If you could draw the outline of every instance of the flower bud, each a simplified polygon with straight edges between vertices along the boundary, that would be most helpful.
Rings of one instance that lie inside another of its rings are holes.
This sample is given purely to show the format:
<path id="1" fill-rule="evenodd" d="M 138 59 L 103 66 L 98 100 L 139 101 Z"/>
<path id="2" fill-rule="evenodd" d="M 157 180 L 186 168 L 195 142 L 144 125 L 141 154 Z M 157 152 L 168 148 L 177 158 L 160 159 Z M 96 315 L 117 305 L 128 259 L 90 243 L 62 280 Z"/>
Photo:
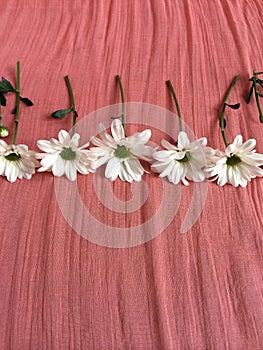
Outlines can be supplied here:
<path id="1" fill-rule="evenodd" d="M 9 131 L 7 127 L 3 126 L 0 126 L 0 137 L 7 137 L 9 135 Z"/>

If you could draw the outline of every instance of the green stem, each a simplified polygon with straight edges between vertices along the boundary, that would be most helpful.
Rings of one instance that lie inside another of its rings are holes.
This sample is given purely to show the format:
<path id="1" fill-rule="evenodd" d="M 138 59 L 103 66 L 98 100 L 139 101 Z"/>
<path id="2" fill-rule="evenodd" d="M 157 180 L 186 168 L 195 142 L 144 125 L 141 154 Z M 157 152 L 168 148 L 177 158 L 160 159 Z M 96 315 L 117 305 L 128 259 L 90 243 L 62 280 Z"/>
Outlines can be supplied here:
<path id="1" fill-rule="evenodd" d="M 258 74 L 256 70 L 254 70 L 253 73 L 253 85 L 255 93 L 255 95 L 257 106 L 259 113 L 259 118 L 261 123 L 263 123 L 263 116 L 261 106 L 260 107 L 259 94 L 257 84 L 257 75 L 262 73 L 260 71 Z"/>
<path id="2" fill-rule="evenodd" d="M 0 102 L 0 126 L 2 126 L 2 106 Z"/>
<path id="3" fill-rule="evenodd" d="M 72 129 L 71 133 L 71 137 L 75 134 L 76 124 L 76 120 L 78 116 L 75 106 L 75 102 L 73 93 L 72 88 L 68 74 L 65 78 L 65 79 L 67 86 L 70 98 L 71 104 L 71 109 L 73 114 Z"/>
<path id="4" fill-rule="evenodd" d="M 222 108 L 220 120 L 221 132 L 225 146 L 227 147 L 229 144 L 226 138 L 225 131 L 225 120 L 224 116 L 226 107 L 228 103 L 228 100 L 233 89 L 237 81 L 239 80 L 240 76 L 241 75 L 237 75 L 234 79 L 228 91 L 225 99 L 224 102 L 223 108 Z"/>
<path id="5" fill-rule="evenodd" d="M 16 142 L 18 129 L 19 121 L 20 100 L 20 62 L 17 62 L 17 72 L 16 89 L 16 106 L 15 123 L 15 128 L 13 136 L 13 140 L 12 142 L 15 146 Z"/>
<path id="6" fill-rule="evenodd" d="M 125 119 L 125 105 L 124 94 L 122 85 L 120 76 L 118 75 L 117 74 L 116 79 L 117 81 L 120 89 L 122 104 L 122 112 L 121 114 L 122 124 L 124 131 L 125 136 L 126 136 Z"/>
<path id="7" fill-rule="evenodd" d="M 176 107 L 178 115 L 179 126 L 179 130 L 182 131 L 182 121 L 180 109 L 179 105 L 174 89 L 170 80 L 169 80 L 166 82 L 172 94 Z"/>

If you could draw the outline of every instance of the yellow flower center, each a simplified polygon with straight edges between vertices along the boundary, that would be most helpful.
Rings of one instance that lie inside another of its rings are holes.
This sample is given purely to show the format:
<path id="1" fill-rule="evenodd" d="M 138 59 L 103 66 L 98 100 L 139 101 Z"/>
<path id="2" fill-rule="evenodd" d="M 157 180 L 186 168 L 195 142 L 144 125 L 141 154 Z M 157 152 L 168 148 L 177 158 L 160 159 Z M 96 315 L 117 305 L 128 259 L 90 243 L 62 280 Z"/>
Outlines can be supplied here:
<path id="1" fill-rule="evenodd" d="M 21 156 L 18 154 L 13 152 L 5 156 L 5 160 L 6 159 L 10 161 L 18 161 L 16 160 L 20 159 Z"/>
<path id="2" fill-rule="evenodd" d="M 117 149 L 114 151 L 114 155 L 118 158 L 122 159 L 127 158 L 129 157 L 131 153 L 130 149 L 127 148 L 123 145 L 117 145 Z"/>
<path id="3" fill-rule="evenodd" d="M 74 160 L 76 157 L 76 152 L 73 151 L 70 147 L 68 148 L 64 147 L 60 154 L 61 158 L 65 160 Z"/>
<path id="4" fill-rule="evenodd" d="M 241 161 L 240 157 L 236 155 L 232 155 L 228 157 L 227 158 L 226 164 L 229 166 L 234 166 L 240 163 Z"/>
<path id="5" fill-rule="evenodd" d="M 191 157 L 191 152 L 187 151 L 186 150 L 185 156 L 181 159 L 177 160 L 178 162 L 182 162 L 183 163 L 187 162 L 191 159 L 192 155 Z"/>

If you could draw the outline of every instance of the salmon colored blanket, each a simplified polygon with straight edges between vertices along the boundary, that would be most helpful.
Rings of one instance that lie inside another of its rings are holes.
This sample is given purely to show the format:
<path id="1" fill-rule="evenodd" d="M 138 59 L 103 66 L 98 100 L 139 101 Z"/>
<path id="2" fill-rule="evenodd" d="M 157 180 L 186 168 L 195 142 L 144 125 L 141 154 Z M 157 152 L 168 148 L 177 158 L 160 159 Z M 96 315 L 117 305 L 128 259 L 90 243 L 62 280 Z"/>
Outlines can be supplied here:
<path id="1" fill-rule="evenodd" d="M 263 198 L 263 178 L 255 178 L 244 188 L 227 185 L 220 187 L 214 182 L 176 186 L 150 172 L 143 175 L 143 181 L 133 185 L 117 180 L 112 183 L 104 178 L 104 167 L 98 173 L 78 176 L 77 182 L 71 184 L 66 178 L 56 178 L 50 173 L 36 173 L 29 182 L 25 179 L 10 183 L 1 176 L 0 274 L 0 350 L 63 350 L 67 349 L 104 350 L 158 350 L 211 350 L 259 350 L 263 348 L 262 250 Z M 90 0 L 2 0 L 0 15 L 1 50 L 0 61 L 0 74 L 15 84 L 16 62 L 21 61 L 21 95 L 32 99 L 34 107 L 21 106 L 17 141 L 37 151 L 36 140 L 57 137 L 59 130 L 71 128 L 71 118 L 53 119 L 49 115 L 57 109 L 70 107 L 64 76 L 69 75 L 73 87 L 78 115 L 78 129 L 83 144 L 95 133 L 100 120 L 109 128 L 111 118 L 121 112 L 120 93 L 114 76 L 120 74 L 125 94 L 127 134 L 151 128 L 153 144 L 160 145 L 161 139 L 176 140 L 178 129 L 175 106 L 165 82 L 170 78 L 175 89 L 186 128 L 198 138 L 205 136 L 210 146 L 224 150 L 219 124 L 220 111 L 227 91 L 235 75 L 241 76 L 229 99 L 231 103 L 241 102 L 240 110 L 226 110 L 227 136 L 231 143 L 236 135 L 242 134 L 244 139 L 255 138 L 257 152 L 263 153 L 263 127 L 260 123 L 255 98 L 248 106 L 246 99 L 251 85 L 249 81 L 254 69 L 263 70 L 263 21 L 261 0 L 143 0 Z M 12 143 L 14 95 L 7 94 L 7 107 L 2 108 L 4 123 L 12 132 L 5 142 Z"/>

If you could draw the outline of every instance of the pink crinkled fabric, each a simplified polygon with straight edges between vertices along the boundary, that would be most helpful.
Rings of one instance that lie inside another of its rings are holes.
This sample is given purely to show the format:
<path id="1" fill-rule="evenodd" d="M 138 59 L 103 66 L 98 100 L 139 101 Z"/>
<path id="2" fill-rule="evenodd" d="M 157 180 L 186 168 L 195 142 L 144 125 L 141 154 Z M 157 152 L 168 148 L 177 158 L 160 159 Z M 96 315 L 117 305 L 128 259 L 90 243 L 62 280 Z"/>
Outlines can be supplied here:
<path id="1" fill-rule="evenodd" d="M 108 199 L 111 192 L 112 202 L 104 202 L 96 196 L 96 175 L 79 176 L 74 186 L 69 188 L 66 179 L 55 179 L 51 173 L 36 173 L 30 181 L 22 180 L 11 184 L 1 177 L 0 276 L 0 350 L 80 349 L 97 350 L 121 349 L 210 350 L 259 350 L 263 348 L 262 249 L 262 207 L 263 179 L 256 178 L 244 189 L 227 185 L 222 188 L 211 182 L 201 186 L 192 183 L 187 187 L 177 186 L 166 199 L 162 194 L 168 182 L 151 173 L 143 175 L 147 196 L 140 208 L 134 207 L 126 214 L 114 207 L 114 201 L 127 202 L 132 201 L 132 186 L 119 180 L 99 189 Z M 72 83 L 80 122 L 84 119 L 93 123 L 92 112 L 120 102 L 120 94 L 115 79 L 116 73 L 121 75 L 127 102 L 145 103 L 177 113 L 165 81 L 170 79 L 174 86 L 185 122 L 197 138 L 206 136 L 211 147 L 224 149 L 219 126 L 219 114 L 226 91 L 235 75 L 240 74 L 241 78 L 231 96 L 231 103 L 241 102 L 239 111 L 227 111 L 227 132 L 230 142 L 240 132 L 245 139 L 256 138 L 258 152 L 263 153 L 262 127 L 259 122 L 255 99 L 247 106 L 246 99 L 250 86 L 249 79 L 254 69 L 263 70 L 262 50 L 263 38 L 262 2 L 258 0 L 195 0 L 108 1 L 2 0 L 0 14 L 1 37 L 0 74 L 14 83 L 16 62 L 21 60 L 21 94 L 34 100 L 34 107 L 21 106 L 18 141 L 37 151 L 36 140 L 57 137 L 60 129 L 71 129 L 71 119 L 56 120 L 49 117 L 54 110 L 68 107 L 69 101 L 67 89 L 63 77 L 68 74 Z M 152 141 L 159 145 L 162 138 L 176 138 L 177 119 L 163 119 L 162 129 L 151 124 L 150 116 L 139 115 L 126 127 L 129 134 L 152 127 Z M 81 202 L 91 216 L 88 228 L 76 202 L 65 217 L 65 208 L 61 203 L 61 186 L 66 186 L 66 204 L 70 204 L 77 186 Z M 195 191 L 202 193 L 189 215 L 198 219 L 182 233 L 182 226 Z M 100 241 L 102 226 L 109 231 L 118 227 L 118 238 L 113 245 Z M 8 96 L 8 105 L 3 110 L 3 122 L 13 130 L 13 118 L 10 113 L 15 100 Z M 141 227 L 141 243 L 132 244 L 134 227 Z M 154 226 L 143 225 L 155 216 Z M 175 215 L 170 219 L 165 216 L 172 209 Z M 83 228 L 92 236 L 85 237 L 81 233 Z M 86 142 L 84 131 L 81 141 Z M 159 216 L 161 206 L 165 211 Z M 6 141 L 11 143 L 11 134 Z M 117 247 L 120 238 L 122 246 Z"/>

